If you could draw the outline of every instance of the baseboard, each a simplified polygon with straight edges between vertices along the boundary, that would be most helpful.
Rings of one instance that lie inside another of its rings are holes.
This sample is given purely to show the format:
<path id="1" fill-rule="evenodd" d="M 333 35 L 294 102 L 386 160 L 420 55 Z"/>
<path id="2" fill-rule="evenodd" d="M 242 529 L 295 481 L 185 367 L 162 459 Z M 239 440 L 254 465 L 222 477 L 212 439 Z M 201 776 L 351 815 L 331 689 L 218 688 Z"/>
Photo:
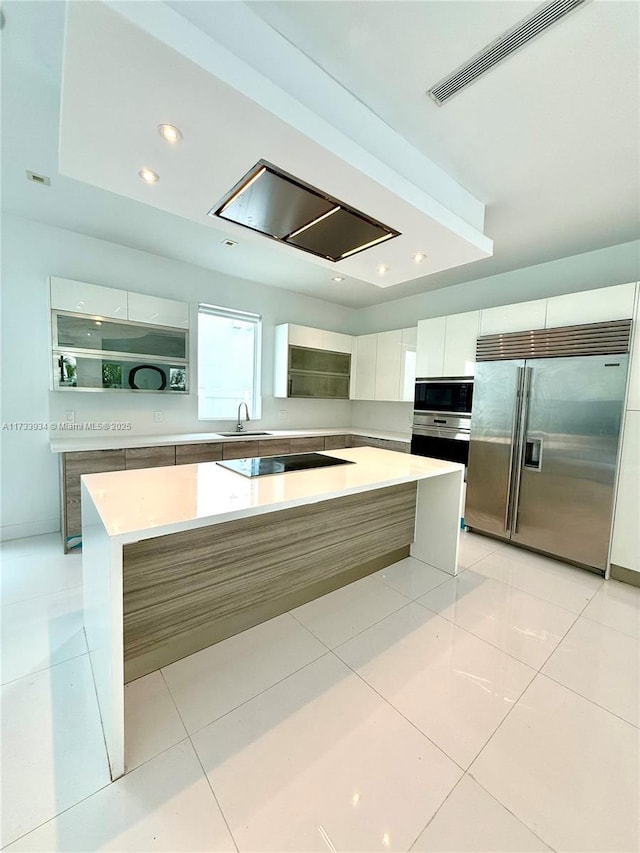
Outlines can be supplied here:
<path id="1" fill-rule="evenodd" d="M 0 540 L 3 541 L 24 538 L 52 533 L 60 532 L 60 518 L 57 516 L 54 518 L 37 521 L 6 525 L 0 526 Z"/>
<path id="2" fill-rule="evenodd" d="M 611 568 L 610 577 L 619 581 L 640 587 L 640 572 L 613 564 L 611 564 Z"/>

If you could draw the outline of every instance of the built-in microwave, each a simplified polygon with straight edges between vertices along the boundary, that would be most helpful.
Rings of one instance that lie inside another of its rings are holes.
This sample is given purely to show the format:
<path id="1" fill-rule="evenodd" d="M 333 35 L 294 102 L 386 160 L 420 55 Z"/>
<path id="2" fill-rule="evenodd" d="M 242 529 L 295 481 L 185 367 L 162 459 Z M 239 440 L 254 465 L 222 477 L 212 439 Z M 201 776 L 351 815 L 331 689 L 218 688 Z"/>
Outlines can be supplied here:
<path id="1" fill-rule="evenodd" d="M 455 414 L 471 414 L 473 391 L 473 377 L 463 377 L 459 378 L 418 378 L 415 384 L 414 411 L 419 412 L 446 413 Z"/>

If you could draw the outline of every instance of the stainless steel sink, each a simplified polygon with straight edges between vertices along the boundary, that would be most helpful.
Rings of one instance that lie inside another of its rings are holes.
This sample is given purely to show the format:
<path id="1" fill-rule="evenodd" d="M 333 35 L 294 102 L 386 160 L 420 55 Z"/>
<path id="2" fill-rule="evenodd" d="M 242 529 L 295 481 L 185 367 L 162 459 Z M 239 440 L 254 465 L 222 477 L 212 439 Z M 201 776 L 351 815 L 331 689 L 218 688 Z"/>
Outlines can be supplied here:
<path id="1" fill-rule="evenodd" d="M 242 430 L 244 431 L 223 432 L 219 432 L 218 435 L 225 437 L 233 437 L 254 436 L 258 436 L 273 435 L 269 432 L 259 431 L 248 431 Z"/>

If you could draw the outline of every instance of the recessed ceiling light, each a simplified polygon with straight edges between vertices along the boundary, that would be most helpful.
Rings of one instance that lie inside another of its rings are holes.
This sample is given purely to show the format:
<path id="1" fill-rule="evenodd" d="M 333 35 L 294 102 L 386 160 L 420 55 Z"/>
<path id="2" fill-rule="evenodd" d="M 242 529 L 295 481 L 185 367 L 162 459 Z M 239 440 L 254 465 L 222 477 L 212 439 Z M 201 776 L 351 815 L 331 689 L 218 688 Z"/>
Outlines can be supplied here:
<path id="1" fill-rule="evenodd" d="M 389 267 L 381 264 L 382 265 L 378 265 L 377 270 L 378 274 L 382 275 L 386 274 L 389 270 Z"/>
<path id="2" fill-rule="evenodd" d="M 176 127 L 170 124 L 160 124 L 158 127 L 158 131 L 162 138 L 166 141 L 173 144 L 182 140 L 183 136 L 180 130 Z"/>
<path id="3" fill-rule="evenodd" d="M 424 253 L 416 253 L 414 256 L 414 262 L 418 264 L 423 262 L 427 257 L 428 256 Z"/>
<path id="4" fill-rule="evenodd" d="M 340 276 L 335 276 L 331 279 L 335 282 L 340 282 L 344 281 L 344 277 Z"/>
<path id="5" fill-rule="evenodd" d="M 145 167 L 143 167 L 138 173 L 141 179 L 148 183 L 155 183 L 159 181 L 159 175 L 154 171 Z"/>
<path id="6" fill-rule="evenodd" d="M 227 247 L 232 247 L 237 245 L 237 241 L 234 241 L 230 239 L 225 239 L 220 243 L 223 245 Z"/>

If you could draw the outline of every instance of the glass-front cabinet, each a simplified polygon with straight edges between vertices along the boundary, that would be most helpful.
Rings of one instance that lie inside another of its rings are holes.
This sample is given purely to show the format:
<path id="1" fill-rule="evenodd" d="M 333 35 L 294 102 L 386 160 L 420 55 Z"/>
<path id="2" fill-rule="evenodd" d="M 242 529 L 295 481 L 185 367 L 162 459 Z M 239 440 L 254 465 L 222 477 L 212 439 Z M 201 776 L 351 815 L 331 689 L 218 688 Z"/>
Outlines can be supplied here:
<path id="1" fill-rule="evenodd" d="M 349 399 L 350 372 L 351 354 L 294 346 L 289 346 L 288 373 L 288 397 L 294 397 L 336 399 Z"/>
<path id="2" fill-rule="evenodd" d="M 124 321 L 106 319 L 55 311 L 52 314 L 52 366 L 53 388 L 57 390 L 117 390 L 188 393 L 188 355 L 189 351 L 188 330 Z"/>

